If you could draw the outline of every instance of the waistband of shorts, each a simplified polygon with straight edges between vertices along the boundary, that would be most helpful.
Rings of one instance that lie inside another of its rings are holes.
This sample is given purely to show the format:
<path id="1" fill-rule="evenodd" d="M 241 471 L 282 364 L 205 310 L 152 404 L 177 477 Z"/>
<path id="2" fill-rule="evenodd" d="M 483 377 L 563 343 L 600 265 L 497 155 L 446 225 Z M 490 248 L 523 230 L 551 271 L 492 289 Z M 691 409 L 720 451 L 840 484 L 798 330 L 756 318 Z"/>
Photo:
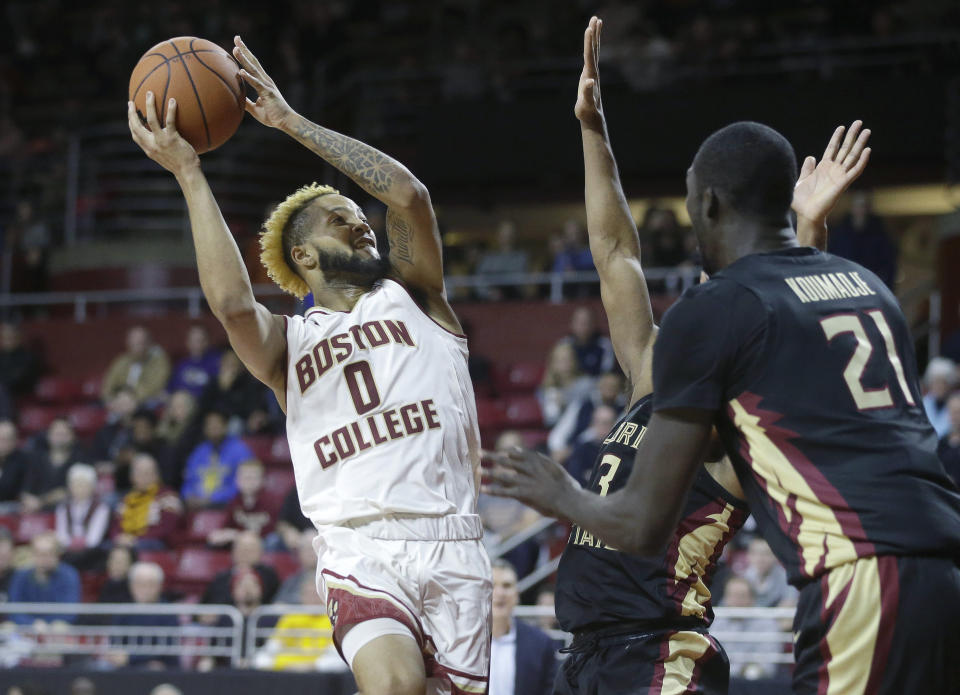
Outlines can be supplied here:
<path id="1" fill-rule="evenodd" d="M 483 526 L 479 515 L 474 514 L 438 516 L 434 517 L 414 515 L 391 514 L 380 517 L 353 520 L 340 525 L 355 530 L 369 537 L 384 540 L 440 541 L 481 540 L 483 533 Z"/>
<path id="2" fill-rule="evenodd" d="M 569 647 L 559 650 L 564 653 L 584 651 L 636 639 L 646 639 L 662 633 L 683 631 L 706 632 L 708 627 L 701 619 L 692 617 L 679 617 L 670 619 L 631 621 L 614 624 L 599 624 L 595 627 L 589 626 L 585 629 L 574 631 L 572 641 Z"/>

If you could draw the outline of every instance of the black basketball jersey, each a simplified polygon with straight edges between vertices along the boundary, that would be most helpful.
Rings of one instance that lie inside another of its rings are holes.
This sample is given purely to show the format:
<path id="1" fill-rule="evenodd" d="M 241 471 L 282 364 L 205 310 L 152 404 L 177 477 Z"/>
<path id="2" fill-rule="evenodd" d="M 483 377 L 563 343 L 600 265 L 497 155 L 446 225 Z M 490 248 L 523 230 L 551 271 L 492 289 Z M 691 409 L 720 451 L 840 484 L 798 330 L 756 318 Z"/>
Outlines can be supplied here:
<path id="1" fill-rule="evenodd" d="M 894 296 L 876 276 L 852 262 L 806 247 L 743 257 L 705 283 L 688 291 L 666 314 L 654 353 L 655 410 L 690 407 L 717 410 L 717 426 L 734 464 L 759 528 L 795 583 L 804 583 L 841 564 L 872 555 L 958 555 L 960 550 L 960 497 L 936 455 L 937 438 L 923 410 L 910 331 Z"/>
<path id="2" fill-rule="evenodd" d="M 664 553 L 655 557 L 643 557 L 619 552 L 575 525 L 559 564 L 555 598 L 557 619 L 564 630 L 573 631 L 625 622 L 678 623 L 678 629 L 696 624 L 707 626 L 712 620 L 710 580 L 725 544 L 742 525 L 748 514 L 747 505 L 729 493 L 701 467 L 686 503 L 682 518 Z M 637 448 L 645 433 L 652 411 L 652 398 L 648 396 L 639 400 L 613 428 L 600 449 L 587 488 L 604 496 L 622 487 L 630 476 Z"/>

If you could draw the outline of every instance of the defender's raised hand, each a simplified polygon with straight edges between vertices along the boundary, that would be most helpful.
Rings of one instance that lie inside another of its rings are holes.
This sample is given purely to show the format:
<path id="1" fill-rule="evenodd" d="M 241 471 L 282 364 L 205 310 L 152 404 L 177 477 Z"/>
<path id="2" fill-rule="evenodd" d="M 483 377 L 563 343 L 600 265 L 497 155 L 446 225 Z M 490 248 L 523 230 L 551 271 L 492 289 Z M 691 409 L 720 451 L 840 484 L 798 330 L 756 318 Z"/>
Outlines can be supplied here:
<path id="1" fill-rule="evenodd" d="M 262 124 L 282 130 L 287 125 L 289 117 L 296 115 L 283 97 L 272 78 L 265 71 L 259 61 L 248 48 L 239 36 L 235 36 L 233 54 L 241 66 L 240 76 L 257 91 L 258 96 L 256 102 L 246 98 L 246 110 Z"/>
<path id="2" fill-rule="evenodd" d="M 482 491 L 487 494 L 515 499 L 547 516 L 562 518 L 565 500 L 580 490 L 580 486 L 560 465 L 543 455 L 519 448 L 506 453 L 485 452 L 484 457 L 493 463 L 493 468 L 484 468 Z"/>
<path id="3" fill-rule="evenodd" d="M 590 21 L 584 33 L 584 63 L 579 82 L 577 99 L 574 111 L 576 116 L 583 126 L 602 131 L 604 127 L 604 119 L 600 94 L 598 70 L 599 58 L 599 40 L 602 27 L 602 21 L 594 16 Z"/>
<path id="4" fill-rule="evenodd" d="M 865 146 L 872 132 L 868 129 L 862 130 L 862 121 L 857 120 L 852 123 L 844 138 L 845 127 L 841 126 L 836 129 L 819 162 L 811 155 L 805 159 L 795 188 L 792 206 L 798 217 L 798 229 L 802 220 L 816 225 L 825 225 L 827 216 L 841 195 L 863 172 L 869 160 L 871 149 Z"/>
<path id="5" fill-rule="evenodd" d="M 161 127 L 157 113 L 154 93 L 148 91 L 145 104 L 147 127 L 142 123 L 132 101 L 128 101 L 128 123 L 133 140 L 141 147 L 147 156 L 178 177 L 187 169 L 199 165 L 199 158 L 193 147 L 177 132 L 176 125 L 177 105 L 175 99 L 170 98 L 166 116 L 166 125 Z"/>

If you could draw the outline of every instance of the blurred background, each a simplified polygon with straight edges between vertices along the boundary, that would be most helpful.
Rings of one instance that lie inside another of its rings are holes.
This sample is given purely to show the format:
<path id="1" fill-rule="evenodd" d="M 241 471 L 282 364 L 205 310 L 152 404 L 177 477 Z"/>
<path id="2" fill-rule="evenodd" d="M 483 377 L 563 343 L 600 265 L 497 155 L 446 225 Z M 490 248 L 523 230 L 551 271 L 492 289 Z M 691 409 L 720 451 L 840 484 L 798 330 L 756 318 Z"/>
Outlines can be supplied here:
<path id="1" fill-rule="evenodd" d="M 873 131 L 871 164 L 831 217 L 830 250 L 870 267 L 895 291 L 912 326 L 931 417 L 948 471 L 960 471 L 960 396 L 955 396 L 960 354 L 960 6 L 953 0 L 815 2 L 810 0 L 523 0 L 506 4 L 471 0 L 276 0 L 269 4 L 202 0 L 152 3 L 7 0 L 0 10 L 0 552 L 0 597 L 35 607 L 5 616 L 0 686 L 69 693 L 79 673 L 96 674 L 89 687 L 130 692 L 145 692 L 166 678 L 188 692 L 210 671 L 218 688 L 274 687 L 252 678 L 225 685 L 238 667 L 284 672 L 291 693 L 317 685 L 289 671 L 326 671 L 323 693 L 354 692 L 329 643 L 329 624 L 303 584 L 317 562 L 301 539 L 308 526 L 299 514 L 279 407 L 230 352 L 200 293 L 185 207 L 176 183 L 131 142 L 125 121 L 128 75 L 142 53 L 164 38 L 194 34 L 228 47 L 240 33 L 294 107 L 313 120 L 375 145 L 406 164 L 430 189 L 442 227 L 449 292 L 471 336 L 471 362 L 485 447 L 535 446 L 582 476 L 624 404 L 584 229 L 581 142 L 573 112 L 585 24 L 592 13 L 602 17 L 601 83 L 614 150 L 640 234 L 655 312 L 659 316 L 699 274 L 697 252 L 683 205 L 685 170 L 704 136 L 737 119 L 759 120 L 783 132 L 801 157 L 820 154 L 834 127 L 861 117 Z M 293 141 L 247 118 L 229 143 L 201 160 L 263 301 L 280 314 L 303 309 L 271 285 L 258 261 L 256 235 L 270 208 L 304 182 L 328 182 L 361 202 L 384 247 L 382 207 Z M 720 625 L 740 691 L 776 692 L 789 677 L 792 592 L 764 543 L 746 531 L 729 547 L 714 586 Z M 569 531 L 510 503 L 481 499 L 489 548 L 517 568 L 520 614 L 564 640 L 551 620 L 553 572 Z M 150 620 L 137 619 L 108 604 L 150 602 Z M 33 576 L 65 582 L 49 595 L 28 591 Z M 291 604 L 301 621 L 277 627 Z M 68 597 L 70 609 L 39 605 Z"/>

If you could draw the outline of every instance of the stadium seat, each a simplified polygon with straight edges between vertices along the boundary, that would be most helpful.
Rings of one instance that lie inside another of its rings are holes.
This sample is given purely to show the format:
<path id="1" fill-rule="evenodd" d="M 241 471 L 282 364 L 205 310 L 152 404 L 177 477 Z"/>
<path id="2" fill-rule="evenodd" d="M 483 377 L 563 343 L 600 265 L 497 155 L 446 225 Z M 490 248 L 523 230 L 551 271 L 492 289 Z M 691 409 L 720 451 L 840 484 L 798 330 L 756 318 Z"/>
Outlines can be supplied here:
<path id="1" fill-rule="evenodd" d="M 496 390 L 500 394 L 527 393 L 533 393 L 543 380 L 544 366 L 543 362 L 519 362 L 506 366 L 498 366 L 494 371 L 494 381 Z"/>
<path id="2" fill-rule="evenodd" d="M 165 577 L 165 581 L 170 582 L 176 573 L 178 565 L 178 552 L 171 550 L 166 550 L 162 551 L 140 551 L 138 554 L 139 561 L 155 563 L 160 566 L 164 573 Z"/>
<path id="3" fill-rule="evenodd" d="M 536 397 L 532 395 L 514 395 L 505 400 L 506 423 L 512 428 L 538 428 L 544 426 L 540 406 Z"/>
<path id="4" fill-rule="evenodd" d="M 476 403 L 477 407 L 478 422 L 481 430 L 490 430 L 501 428 L 505 423 L 506 418 L 503 406 L 498 399 L 478 398 Z"/>
<path id="5" fill-rule="evenodd" d="M 536 449 L 542 445 L 545 444 L 549 436 L 549 430 L 541 429 L 527 429 L 518 432 L 524 442 L 524 446 L 530 449 Z"/>
<path id="6" fill-rule="evenodd" d="M 33 394 L 39 403 L 59 405 L 75 403 L 81 397 L 81 389 L 79 383 L 72 379 L 61 377 L 49 376 L 39 379 L 34 388 Z"/>
<path id="7" fill-rule="evenodd" d="M 186 542 L 191 545 L 198 545 L 202 546 L 206 545 L 207 538 L 212 531 L 222 528 L 225 524 L 227 519 L 227 514 L 225 510 L 217 509 L 211 509 L 207 510 L 200 510 L 192 513 L 187 520 L 187 525 Z"/>
<path id="8" fill-rule="evenodd" d="M 263 563 L 273 568 L 277 573 L 281 582 L 299 570 L 299 563 L 294 553 L 287 552 L 272 552 L 264 555 L 263 559 Z"/>
<path id="9" fill-rule="evenodd" d="M 266 465 L 271 453 L 273 438 L 268 435 L 250 435 L 243 437 L 243 440 L 256 458 Z"/>
<path id="10" fill-rule="evenodd" d="M 49 426 L 52 421 L 62 413 L 62 409 L 58 406 L 40 405 L 27 405 L 20 410 L 19 419 L 19 427 L 23 435 L 31 435 L 44 430 Z"/>
<path id="11" fill-rule="evenodd" d="M 53 512 L 39 512 L 37 513 L 23 514 L 19 516 L 16 530 L 14 536 L 17 543 L 29 543 L 33 537 L 42 533 L 53 530 L 55 526 L 55 518 Z"/>
<path id="12" fill-rule="evenodd" d="M 173 575 L 172 588 L 189 593 L 202 592 L 217 573 L 231 567 L 231 554 L 226 551 L 216 551 L 198 548 L 187 548 L 182 550 Z"/>
<path id="13" fill-rule="evenodd" d="M 273 439 L 268 457 L 264 462 L 268 466 L 278 467 L 291 465 L 289 443 L 286 436 L 278 436 Z"/>
<path id="14" fill-rule="evenodd" d="M 11 535 L 14 535 L 19 523 L 19 515 L 13 514 L 0 515 L 0 525 L 10 531 Z"/>
<path id="15" fill-rule="evenodd" d="M 68 416 L 76 432 L 79 437 L 88 437 L 94 434 L 105 425 L 107 418 L 107 413 L 105 409 L 98 405 L 86 404 L 88 405 L 78 405 L 69 409 Z"/>
<path id="16" fill-rule="evenodd" d="M 102 382 L 102 375 L 97 374 L 86 377 L 80 383 L 80 393 L 85 400 L 96 401 L 100 401 Z"/>
<path id="17" fill-rule="evenodd" d="M 276 514 L 282 505 L 284 499 L 295 483 L 294 474 L 291 468 L 285 469 L 275 469 L 267 471 L 264 481 L 264 489 L 265 503 L 268 508 Z"/>

